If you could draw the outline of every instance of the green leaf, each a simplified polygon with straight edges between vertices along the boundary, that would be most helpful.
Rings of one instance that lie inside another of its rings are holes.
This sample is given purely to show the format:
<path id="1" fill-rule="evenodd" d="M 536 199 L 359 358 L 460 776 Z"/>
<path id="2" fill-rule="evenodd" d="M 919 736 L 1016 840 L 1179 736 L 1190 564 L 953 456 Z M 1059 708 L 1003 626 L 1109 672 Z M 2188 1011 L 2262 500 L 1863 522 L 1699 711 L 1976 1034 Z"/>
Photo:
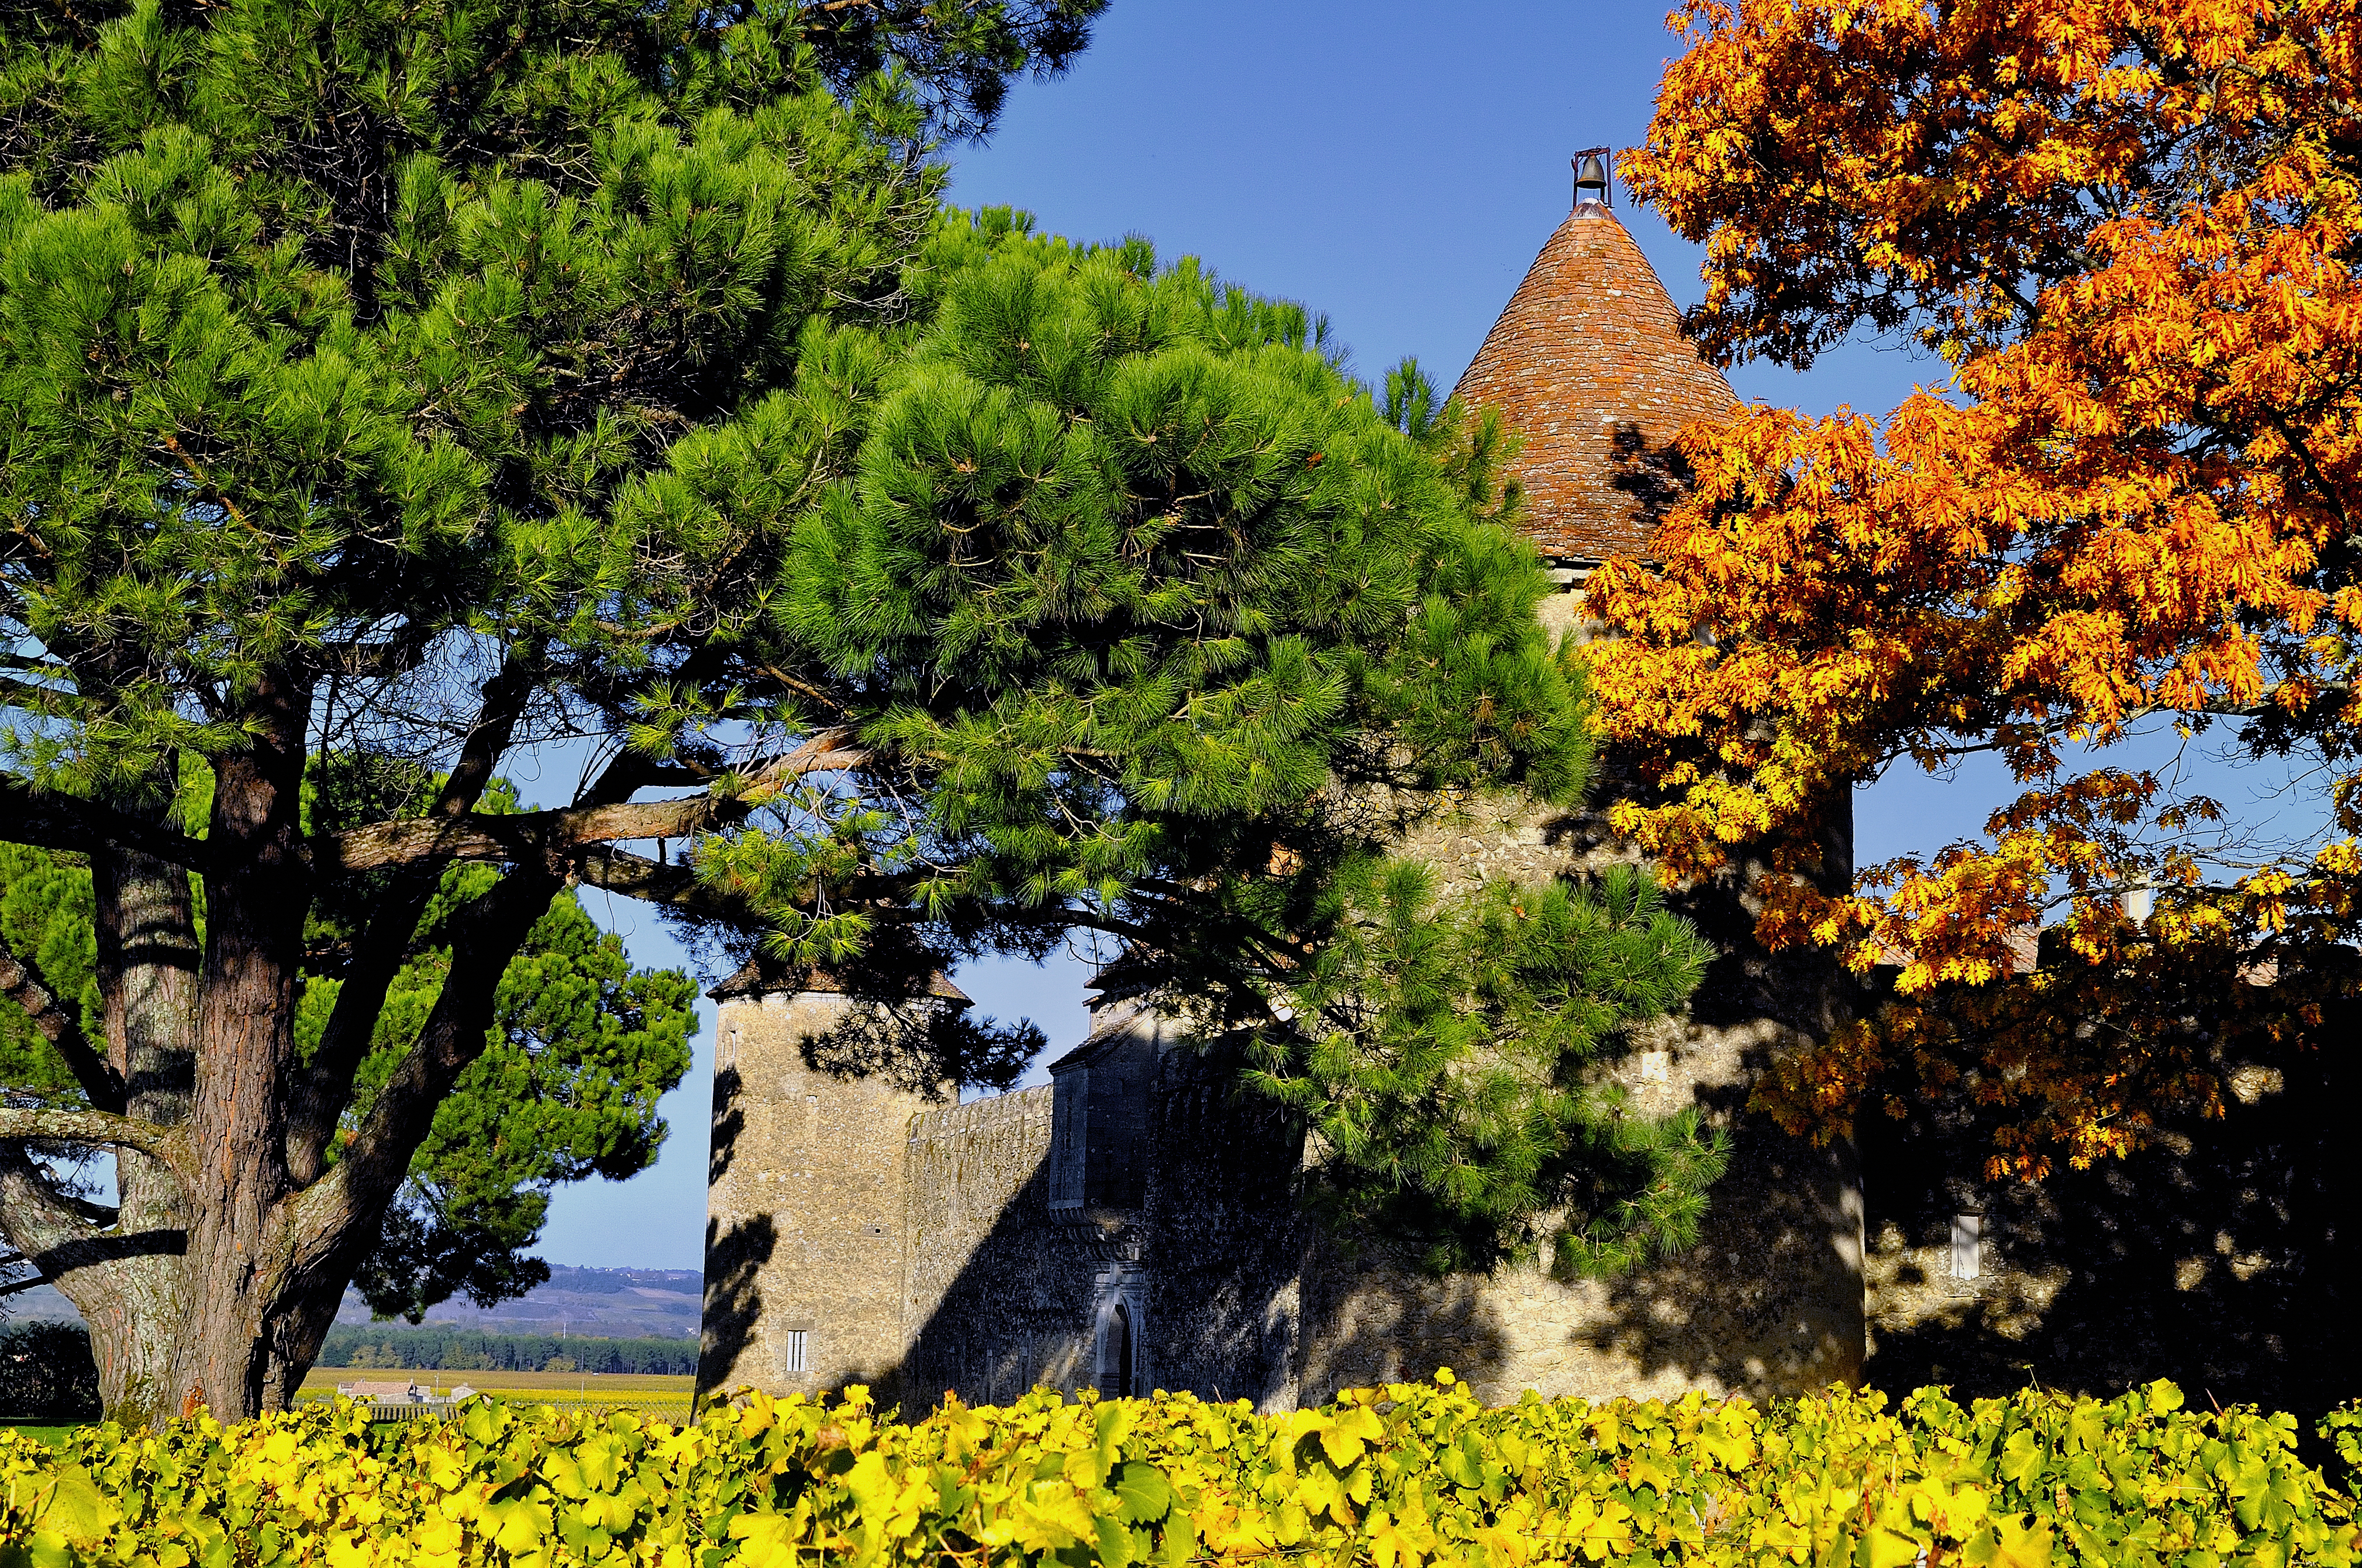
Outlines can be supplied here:
<path id="1" fill-rule="evenodd" d="M 1110 1487 L 1118 1499 L 1120 1518 L 1132 1524 L 1149 1524 L 1163 1519 L 1173 1507 L 1173 1493 L 1167 1477 L 1160 1468 L 1143 1462 L 1134 1461 L 1121 1463 L 1111 1479 Z"/>
<path id="2" fill-rule="evenodd" d="M 1137 1556 L 1131 1533 L 1116 1518 L 1099 1515 L 1094 1521 L 1098 1551 L 1098 1560 L 1102 1568 L 1130 1568 Z"/>
<path id="3" fill-rule="evenodd" d="M 57 1534 L 77 1547 L 96 1546 L 124 1517 L 119 1505 L 101 1492 L 87 1472 L 77 1464 L 69 1463 L 60 1467 L 47 1495 L 33 1514 L 33 1521 L 39 1529 Z"/>

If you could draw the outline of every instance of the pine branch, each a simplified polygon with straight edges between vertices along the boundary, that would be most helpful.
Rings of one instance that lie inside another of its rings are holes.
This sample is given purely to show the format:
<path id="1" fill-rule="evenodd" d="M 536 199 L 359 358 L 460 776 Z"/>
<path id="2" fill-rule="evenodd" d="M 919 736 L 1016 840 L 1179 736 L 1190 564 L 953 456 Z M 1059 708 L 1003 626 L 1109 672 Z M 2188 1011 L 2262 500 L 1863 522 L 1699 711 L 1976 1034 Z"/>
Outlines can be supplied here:
<path id="1" fill-rule="evenodd" d="M 296 1195 L 297 1251 L 310 1263 L 341 1246 L 355 1220 L 381 1213 L 409 1171 L 411 1159 L 431 1129 L 436 1111 L 464 1071 L 486 1050 L 501 979 L 565 879 L 546 864 L 516 868 L 459 911 L 450 922 L 453 959 L 437 1000 L 414 1043 L 381 1089 L 369 1115 L 334 1168 Z"/>
<path id="2" fill-rule="evenodd" d="M 4 937 L 0 937 L 0 993 L 23 1010 L 35 1030 L 60 1054 L 95 1110 L 121 1113 L 126 1104 L 125 1087 L 112 1066 L 90 1043 L 79 1022 L 66 1008 L 33 962 L 17 955 Z"/>
<path id="3" fill-rule="evenodd" d="M 583 884 L 645 901 L 678 909 L 686 912 L 723 920 L 749 918 L 749 912 L 714 892 L 686 866 L 662 864 L 651 858 L 601 845 L 581 855 L 576 863 L 576 873 Z"/>
<path id="4" fill-rule="evenodd" d="M 46 849 L 89 853 L 111 846 L 133 850 L 188 869 L 203 869 L 205 854 L 204 842 L 99 804 L 31 788 L 20 779 L 0 779 L 0 839 Z"/>
<path id="5" fill-rule="evenodd" d="M 438 884 L 437 868 L 431 864 L 412 867 L 389 891 L 356 949 L 317 1050 L 292 1088 L 286 1142 L 291 1176 L 299 1185 L 316 1179 L 325 1165 L 326 1146 L 350 1098 L 353 1079 L 369 1049 L 391 985 L 410 955 L 411 941 Z M 468 815 L 480 801 L 536 687 L 542 651 L 537 646 L 526 656 L 511 655 L 484 688 L 479 712 L 447 778 L 426 813 L 425 822 L 447 825 Z"/>
<path id="6" fill-rule="evenodd" d="M 80 694 L 69 689 L 49 686 L 6 675 L 0 675 L 0 706 L 12 707 L 50 717 L 80 715 L 85 705 Z"/>
<path id="7" fill-rule="evenodd" d="M 78 1211 L 69 1195 L 61 1192 L 22 1145 L 0 1143 L 0 1231 L 27 1262 L 40 1269 L 40 1260 L 63 1249 L 92 1241 L 97 1233 L 96 1228 Z"/>

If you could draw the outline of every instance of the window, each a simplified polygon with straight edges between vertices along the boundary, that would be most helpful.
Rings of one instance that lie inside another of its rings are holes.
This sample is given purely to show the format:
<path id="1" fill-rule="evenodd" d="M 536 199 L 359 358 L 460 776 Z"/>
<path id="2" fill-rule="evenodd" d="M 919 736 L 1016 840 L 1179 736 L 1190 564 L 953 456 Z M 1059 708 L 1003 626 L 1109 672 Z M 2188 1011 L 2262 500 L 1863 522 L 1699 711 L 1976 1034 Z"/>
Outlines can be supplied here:
<path id="1" fill-rule="evenodd" d="M 782 1352 L 782 1372 L 790 1375 L 800 1375 L 807 1371 L 807 1330 L 797 1329 L 785 1331 Z"/>
<path id="2" fill-rule="evenodd" d="M 1975 1214 L 1960 1214 L 1954 1217 L 1951 1229 L 1951 1274 L 1957 1280 L 1974 1281 L 1981 1277 L 1981 1216 Z"/>

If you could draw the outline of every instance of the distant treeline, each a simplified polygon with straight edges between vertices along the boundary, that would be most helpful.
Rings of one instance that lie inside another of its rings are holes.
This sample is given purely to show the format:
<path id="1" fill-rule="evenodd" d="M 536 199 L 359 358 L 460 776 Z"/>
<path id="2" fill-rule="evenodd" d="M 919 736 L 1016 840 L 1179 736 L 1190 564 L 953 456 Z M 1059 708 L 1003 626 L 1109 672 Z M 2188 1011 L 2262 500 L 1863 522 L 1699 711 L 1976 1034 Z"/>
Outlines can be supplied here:
<path id="1" fill-rule="evenodd" d="M 34 1320 L 15 1324 L 0 1333 L 0 1419 L 67 1422 L 94 1419 L 100 1413 L 98 1376 L 86 1328 L 81 1324 Z"/>
<path id="2" fill-rule="evenodd" d="M 415 1328 L 338 1325 L 330 1329 L 317 1365 L 340 1368 L 408 1368 L 455 1371 L 568 1371 L 654 1375 L 694 1375 L 700 1348 L 694 1339 L 610 1338 L 492 1333 L 430 1325 Z"/>

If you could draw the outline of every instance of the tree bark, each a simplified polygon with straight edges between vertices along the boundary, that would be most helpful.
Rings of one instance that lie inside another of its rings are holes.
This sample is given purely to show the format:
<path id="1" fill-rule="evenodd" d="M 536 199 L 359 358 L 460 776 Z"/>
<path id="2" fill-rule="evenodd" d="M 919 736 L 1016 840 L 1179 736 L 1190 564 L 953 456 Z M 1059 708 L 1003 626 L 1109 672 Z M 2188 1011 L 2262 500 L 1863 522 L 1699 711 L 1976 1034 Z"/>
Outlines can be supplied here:
<path id="1" fill-rule="evenodd" d="M 308 695 L 298 681 L 266 677 L 252 701 L 256 733 L 248 748 L 218 762 L 208 837 L 207 924 L 196 1011 L 196 1062 L 190 1122 L 199 1171 L 187 1195 L 189 1307 L 202 1334 L 190 1357 L 191 1390 L 218 1415 L 244 1414 L 261 1408 L 268 1309 L 286 1284 L 288 1242 L 279 1206 L 291 1187 L 284 1158 L 284 1085 L 297 1064 L 293 1028 L 310 879 L 302 854 L 300 800 L 307 735 Z"/>
<path id="2" fill-rule="evenodd" d="M 104 1001 L 104 1048 L 109 1067 L 123 1086 L 125 1115 L 148 1125 L 185 1130 L 194 1071 L 192 1046 L 199 955 L 191 879 L 183 867 L 137 851 L 106 847 L 92 856 L 97 978 Z M 118 1210 L 109 1232 L 84 1235 L 72 1253 L 80 1265 L 48 1273 L 90 1325 L 104 1407 L 112 1418 L 134 1426 L 153 1424 L 176 1413 L 187 1385 L 182 1332 L 159 1330 L 190 1320 L 185 1264 L 187 1224 L 183 1175 L 159 1153 L 117 1148 Z M 138 797 L 123 804 L 125 813 L 160 826 L 169 816 L 174 783 L 169 763 Z"/>
<path id="3" fill-rule="evenodd" d="M 85 1043 L 84 1083 L 120 1096 L 120 1111 L 0 1108 L 0 1232 L 80 1309 L 90 1326 L 108 1417 L 134 1426 L 160 1424 L 199 1406 L 226 1420 L 283 1407 L 293 1398 L 443 1100 L 486 1046 L 502 974 L 573 871 L 564 850 L 519 853 L 493 888 L 448 918 L 453 960 L 426 1025 L 334 1165 L 325 1156 L 352 1082 L 349 1063 L 308 1077 L 294 1044 L 304 921 L 316 875 L 300 819 L 309 688 L 293 678 L 265 678 L 247 711 L 249 747 L 217 761 L 211 818 L 197 857 L 171 826 L 175 762 L 87 817 L 137 827 L 91 848 L 104 1041 Z M 97 1147 L 116 1152 L 121 1204 L 112 1212 L 81 1199 L 47 1165 L 52 1154 Z M 339 1025 L 366 1047 L 386 988 L 363 984 Z M 417 922 L 421 889 L 404 886 L 385 915 L 396 962 Z M 436 817 L 463 818 L 482 789 L 473 777 L 456 779 Z M 487 751 L 506 747 L 517 693 L 487 691 L 487 704 L 513 710 L 488 733 Z M 35 1001 L 39 980 L 22 964 L 0 981 Z M 188 857 L 200 860 L 204 918 L 202 942 Z"/>

